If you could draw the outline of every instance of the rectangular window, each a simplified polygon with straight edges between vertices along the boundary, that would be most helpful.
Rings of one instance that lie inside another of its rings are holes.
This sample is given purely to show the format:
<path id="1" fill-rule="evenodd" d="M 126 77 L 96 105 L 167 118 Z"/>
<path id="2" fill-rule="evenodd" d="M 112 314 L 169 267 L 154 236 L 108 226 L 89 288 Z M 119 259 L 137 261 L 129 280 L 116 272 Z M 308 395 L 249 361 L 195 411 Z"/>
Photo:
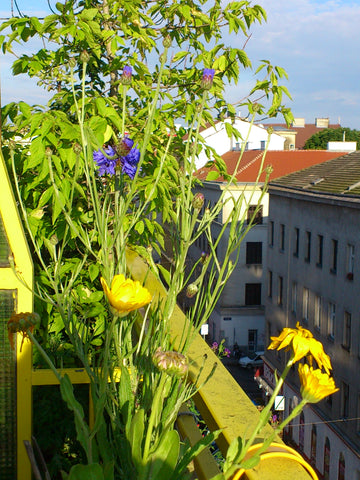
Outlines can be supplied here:
<path id="1" fill-rule="evenodd" d="M 309 311 L 310 295 L 310 291 L 309 289 L 304 287 L 303 292 L 303 321 L 307 323 L 308 323 L 309 319 Z"/>
<path id="2" fill-rule="evenodd" d="M 245 286 L 245 305 L 250 306 L 261 305 L 261 283 L 247 283 Z"/>
<path id="3" fill-rule="evenodd" d="M 348 243 L 347 248 L 347 270 L 346 275 L 347 279 L 352 281 L 354 276 L 354 271 L 355 253 L 355 249 L 354 245 Z"/>
<path id="4" fill-rule="evenodd" d="M 348 418 L 349 416 L 349 386 L 347 383 L 343 382 L 341 384 L 341 417 L 344 418 Z"/>
<path id="5" fill-rule="evenodd" d="M 315 302 L 314 321 L 314 327 L 318 330 L 320 331 L 321 326 L 321 322 L 322 304 L 322 300 L 320 296 L 316 295 L 315 298 Z"/>
<path id="6" fill-rule="evenodd" d="M 269 270 L 268 273 L 268 297 L 272 298 L 273 286 L 273 275 L 272 271 Z"/>
<path id="7" fill-rule="evenodd" d="M 320 268 L 322 267 L 323 263 L 323 235 L 318 235 L 317 238 L 317 261 L 316 266 Z"/>
<path id="8" fill-rule="evenodd" d="M 332 239 L 332 250 L 331 265 L 330 272 L 334 274 L 338 273 L 337 272 L 337 266 L 338 248 L 338 240 Z"/>
<path id="9" fill-rule="evenodd" d="M 297 284 L 298 283 L 294 282 L 292 284 L 292 312 L 295 316 L 296 315 L 297 309 Z"/>
<path id="10" fill-rule="evenodd" d="M 294 248 L 293 255 L 296 257 L 300 256 L 299 255 L 299 244 L 300 232 L 299 228 L 295 227 L 294 232 Z"/>
<path id="11" fill-rule="evenodd" d="M 307 231 L 305 233 L 305 262 L 310 263 L 311 257 L 311 232 Z"/>
<path id="12" fill-rule="evenodd" d="M 255 264 L 261 265 L 262 263 L 262 242 L 246 242 L 246 265 Z"/>
<path id="13" fill-rule="evenodd" d="M 345 311 L 344 316 L 344 320 L 343 339 L 343 343 L 342 345 L 344 349 L 349 350 L 350 350 L 351 344 L 351 313 Z"/>
<path id="14" fill-rule="evenodd" d="M 334 303 L 330 302 L 329 301 L 328 310 L 328 333 L 329 337 L 333 339 L 335 335 L 335 326 L 336 310 L 336 306 Z"/>
<path id="15" fill-rule="evenodd" d="M 269 223 L 269 246 L 273 247 L 274 245 L 274 223 L 275 222 L 271 221 Z"/>
<path id="16" fill-rule="evenodd" d="M 280 241 L 279 245 L 280 251 L 284 251 L 285 247 L 285 226 L 284 224 L 280 224 Z"/>
<path id="17" fill-rule="evenodd" d="M 283 278 L 284 277 L 280 276 L 278 278 L 278 305 L 282 306 L 283 304 Z"/>
<path id="18" fill-rule="evenodd" d="M 248 224 L 252 223 L 253 225 L 262 224 L 263 222 L 263 205 L 251 205 L 248 207 L 247 214 L 247 222 Z"/>

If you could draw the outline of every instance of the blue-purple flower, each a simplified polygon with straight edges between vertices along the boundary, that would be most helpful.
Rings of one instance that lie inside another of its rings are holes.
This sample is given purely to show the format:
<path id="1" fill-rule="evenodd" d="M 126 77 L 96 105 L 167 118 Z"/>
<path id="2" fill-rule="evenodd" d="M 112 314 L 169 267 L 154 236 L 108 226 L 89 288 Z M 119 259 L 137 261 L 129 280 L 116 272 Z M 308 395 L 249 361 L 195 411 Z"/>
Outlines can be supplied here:
<path id="1" fill-rule="evenodd" d="M 210 90 L 212 86 L 213 82 L 213 79 L 215 74 L 215 70 L 214 69 L 210 69 L 206 68 L 203 70 L 203 74 L 201 83 L 201 87 L 205 90 Z"/>
<path id="2" fill-rule="evenodd" d="M 134 179 L 136 172 L 138 163 L 140 159 L 140 151 L 137 147 L 133 147 L 134 143 L 133 140 L 128 137 L 124 137 L 115 147 L 109 145 L 102 150 L 100 150 L 93 152 L 93 157 L 95 162 L 99 168 L 99 175 L 101 176 L 105 174 L 114 175 L 117 166 L 121 166 L 122 173 L 128 175 L 130 179 Z"/>
<path id="3" fill-rule="evenodd" d="M 131 83 L 132 77 L 132 68 L 128 65 L 124 67 L 123 72 L 120 78 L 121 83 L 124 85 L 128 85 Z"/>
<path id="4" fill-rule="evenodd" d="M 101 177 L 105 174 L 114 175 L 115 173 L 115 168 L 117 164 L 118 160 L 115 149 L 111 146 L 106 146 L 103 150 L 93 151 L 93 158 L 99 169 L 98 173 Z"/>

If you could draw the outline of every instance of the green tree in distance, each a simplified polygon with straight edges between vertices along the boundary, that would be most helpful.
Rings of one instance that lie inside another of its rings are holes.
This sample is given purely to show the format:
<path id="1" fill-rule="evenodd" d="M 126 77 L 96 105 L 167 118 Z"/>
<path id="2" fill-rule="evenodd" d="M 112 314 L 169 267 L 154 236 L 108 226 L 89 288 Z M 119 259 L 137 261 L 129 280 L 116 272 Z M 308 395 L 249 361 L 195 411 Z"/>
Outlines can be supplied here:
<path id="1" fill-rule="evenodd" d="M 357 149 L 360 149 L 360 131 L 353 129 L 340 127 L 336 129 L 324 129 L 310 137 L 306 142 L 303 149 L 323 149 L 327 149 L 328 142 L 333 141 L 344 141 L 357 142 Z"/>

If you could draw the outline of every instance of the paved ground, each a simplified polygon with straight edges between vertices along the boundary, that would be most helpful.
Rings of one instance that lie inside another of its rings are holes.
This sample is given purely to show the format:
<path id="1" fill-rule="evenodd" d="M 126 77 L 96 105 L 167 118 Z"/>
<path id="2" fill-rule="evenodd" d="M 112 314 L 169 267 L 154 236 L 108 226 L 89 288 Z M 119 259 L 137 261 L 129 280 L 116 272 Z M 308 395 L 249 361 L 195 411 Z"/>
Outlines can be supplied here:
<path id="1" fill-rule="evenodd" d="M 258 385 L 254 379 L 254 370 L 245 368 L 239 366 L 237 360 L 233 358 L 223 359 L 223 363 L 235 379 L 243 389 L 250 398 L 253 401 L 257 404 L 262 404 L 262 392 Z"/>

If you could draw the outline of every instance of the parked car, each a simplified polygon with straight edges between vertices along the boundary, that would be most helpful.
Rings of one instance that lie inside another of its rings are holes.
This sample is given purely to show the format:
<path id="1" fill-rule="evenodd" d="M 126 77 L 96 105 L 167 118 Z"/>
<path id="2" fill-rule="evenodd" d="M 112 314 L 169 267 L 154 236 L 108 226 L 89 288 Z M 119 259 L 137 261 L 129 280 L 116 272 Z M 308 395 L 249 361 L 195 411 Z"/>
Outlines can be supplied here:
<path id="1" fill-rule="evenodd" d="M 263 361 L 261 357 L 264 355 L 264 351 L 258 351 L 251 353 L 247 356 L 241 357 L 239 360 L 239 365 L 242 367 L 247 368 L 251 368 L 263 365 Z"/>

